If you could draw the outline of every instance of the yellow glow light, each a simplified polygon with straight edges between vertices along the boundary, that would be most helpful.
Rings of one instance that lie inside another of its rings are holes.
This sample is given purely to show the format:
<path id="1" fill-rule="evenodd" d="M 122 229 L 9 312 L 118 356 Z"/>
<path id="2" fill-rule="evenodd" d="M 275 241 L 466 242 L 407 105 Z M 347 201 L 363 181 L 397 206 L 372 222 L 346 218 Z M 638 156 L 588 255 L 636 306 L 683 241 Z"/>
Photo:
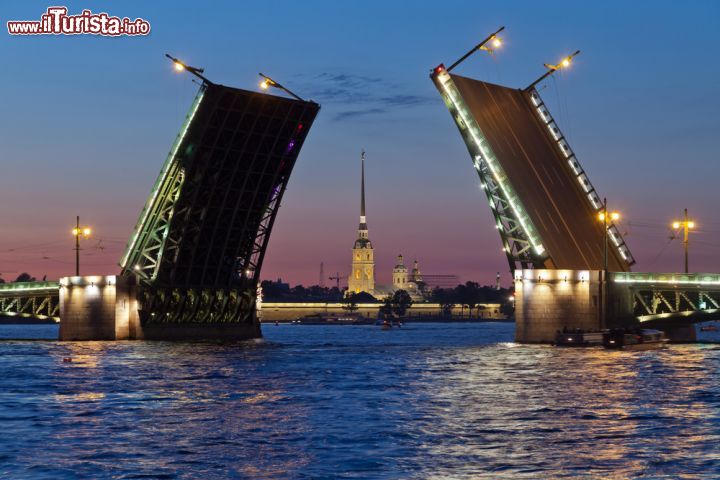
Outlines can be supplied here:
<path id="1" fill-rule="evenodd" d="M 611 212 L 608 212 L 608 219 L 613 221 L 617 221 L 620 217 L 620 213 L 615 211 Z M 601 222 L 605 220 L 605 214 L 604 212 L 600 212 L 599 214 L 598 212 L 598 218 Z"/>
<path id="2" fill-rule="evenodd" d="M 561 62 L 561 66 L 565 68 L 569 67 L 571 62 L 570 58 L 566 58 Z"/>
<path id="3" fill-rule="evenodd" d="M 493 37 L 492 43 L 494 47 L 499 48 L 502 44 L 502 39 L 498 37 Z"/>
<path id="4" fill-rule="evenodd" d="M 269 82 L 266 80 L 265 80 L 260 83 L 260 88 L 264 90 L 268 89 L 269 85 Z"/>
<path id="5" fill-rule="evenodd" d="M 184 65 L 179 62 L 174 62 L 174 67 L 176 71 L 182 71 L 185 69 Z"/>
<path id="6" fill-rule="evenodd" d="M 696 226 L 695 225 L 693 221 L 689 221 L 691 222 L 688 222 L 688 228 L 692 229 Z"/>
<path id="7" fill-rule="evenodd" d="M 672 226 L 674 230 L 675 229 L 679 229 L 680 227 L 680 222 L 673 222 Z"/>
<path id="8" fill-rule="evenodd" d="M 75 237 L 76 236 L 79 234 L 79 230 L 77 228 L 73 228 L 72 233 Z"/>
<path id="9" fill-rule="evenodd" d="M 83 230 L 83 235 L 88 236 L 91 234 L 91 229 L 87 227 L 86 226 Z"/>

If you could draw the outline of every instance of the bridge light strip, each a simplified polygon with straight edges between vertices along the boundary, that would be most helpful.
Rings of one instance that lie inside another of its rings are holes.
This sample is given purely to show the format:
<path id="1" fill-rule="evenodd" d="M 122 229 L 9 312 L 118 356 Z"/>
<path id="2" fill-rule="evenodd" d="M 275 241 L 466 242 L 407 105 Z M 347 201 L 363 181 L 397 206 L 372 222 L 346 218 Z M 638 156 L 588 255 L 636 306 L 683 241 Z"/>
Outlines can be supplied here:
<path id="1" fill-rule="evenodd" d="M 487 141 L 474 120 L 467 112 L 465 108 L 458 99 L 459 94 L 455 92 L 455 88 L 451 88 L 447 85 L 452 83 L 450 75 L 444 70 L 437 75 L 445 93 L 452 103 L 474 142 L 475 146 L 481 153 L 472 159 L 476 170 L 480 171 L 480 162 L 484 162 L 490 170 L 495 180 L 500 187 L 512 210 L 532 245 L 537 255 L 543 255 L 546 249 L 539 241 L 534 228 L 530 225 L 530 221 L 524 211 L 513 202 L 514 195 L 510 187 L 504 179 L 504 175 L 500 166 L 496 164 L 492 151 L 484 145 Z"/>
<path id="2" fill-rule="evenodd" d="M 28 292 L 32 291 L 37 292 L 57 290 L 59 287 L 59 282 L 21 282 L 17 283 L 8 283 L 0 285 L 0 294 L 5 293 L 24 292 Z M 31 283 L 28 285 L 25 283 Z"/>
<path id="3" fill-rule="evenodd" d="M 720 280 L 668 280 L 636 279 L 638 280 L 630 279 L 626 279 L 616 278 L 612 280 L 616 283 L 646 284 L 658 284 L 681 285 L 716 285 L 720 286 Z"/>
<path id="4" fill-rule="evenodd" d="M 530 98 L 538 114 L 545 124 L 551 135 L 556 141 L 561 150 L 567 159 L 570 167 L 591 204 L 596 211 L 603 207 L 595 190 L 580 164 L 549 111 L 540 97 L 538 92 L 533 88 L 530 93 Z M 628 264 L 633 265 L 635 261 L 625 243 L 617 230 L 614 224 L 608 227 L 607 233 L 610 237 L 615 245 L 617 250 L 621 256 Z"/>
<path id="5" fill-rule="evenodd" d="M 196 97 L 179 135 L 178 135 L 155 184 L 151 195 L 143 210 L 142 219 L 137 225 L 133 233 L 133 235 L 120 262 L 120 267 L 125 268 L 127 264 L 129 256 L 135 249 L 140 232 L 144 229 L 148 216 L 154 205 L 160 190 L 166 179 L 169 170 L 173 164 L 178 150 L 183 141 L 189 127 L 204 96 L 205 86 L 203 85 Z"/>
<path id="6" fill-rule="evenodd" d="M 613 275 L 614 283 L 649 284 L 684 285 L 715 285 L 720 286 L 720 275 L 716 274 L 652 274 L 636 272 L 635 273 L 625 272 L 619 272 Z"/>

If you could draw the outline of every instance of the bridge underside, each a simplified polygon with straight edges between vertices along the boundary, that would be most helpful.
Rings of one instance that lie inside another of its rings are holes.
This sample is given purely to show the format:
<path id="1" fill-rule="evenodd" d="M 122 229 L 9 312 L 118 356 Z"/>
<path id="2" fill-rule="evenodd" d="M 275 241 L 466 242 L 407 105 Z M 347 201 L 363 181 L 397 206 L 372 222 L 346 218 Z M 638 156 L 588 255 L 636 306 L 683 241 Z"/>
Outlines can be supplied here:
<path id="1" fill-rule="evenodd" d="M 255 301 L 260 270 L 275 217 L 297 157 L 319 109 L 318 104 L 211 84 L 203 84 L 155 184 L 120 263 L 123 277 L 137 277 L 138 312 L 143 328 L 175 335 L 170 330 L 196 325 L 256 324 Z"/>

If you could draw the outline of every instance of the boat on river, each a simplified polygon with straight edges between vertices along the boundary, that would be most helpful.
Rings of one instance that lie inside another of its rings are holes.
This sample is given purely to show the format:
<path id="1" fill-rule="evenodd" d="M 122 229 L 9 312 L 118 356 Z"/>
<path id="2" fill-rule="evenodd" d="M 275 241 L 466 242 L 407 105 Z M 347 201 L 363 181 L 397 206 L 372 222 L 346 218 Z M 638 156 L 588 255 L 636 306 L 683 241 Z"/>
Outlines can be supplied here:
<path id="1" fill-rule="evenodd" d="M 603 331 L 586 331 L 578 329 L 573 331 L 565 329 L 556 333 L 555 341 L 553 343 L 554 346 L 565 347 L 586 347 L 599 346 L 603 345 Z"/>
<path id="2" fill-rule="evenodd" d="M 663 332 L 659 330 L 647 329 L 637 329 L 633 330 L 619 329 L 613 329 L 603 334 L 603 346 L 608 349 L 631 350 L 647 350 L 663 348 L 668 341 Z"/>
<path id="3" fill-rule="evenodd" d="M 370 318 L 365 317 L 359 314 L 343 314 L 321 313 L 307 315 L 296 320 L 292 323 L 303 325 L 370 325 L 375 324 L 375 320 Z"/>

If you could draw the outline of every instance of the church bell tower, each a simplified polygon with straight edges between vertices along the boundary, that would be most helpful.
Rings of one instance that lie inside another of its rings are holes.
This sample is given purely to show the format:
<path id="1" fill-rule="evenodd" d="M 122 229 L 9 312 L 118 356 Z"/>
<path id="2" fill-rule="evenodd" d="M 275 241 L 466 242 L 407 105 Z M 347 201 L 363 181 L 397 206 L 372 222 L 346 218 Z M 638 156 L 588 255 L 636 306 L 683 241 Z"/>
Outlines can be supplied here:
<path id="1" fill-rule="evenodd" d="M 375 288 L 375 277 L 374 254 L 373 247 L 368 237 L 368 229 L 366 221 L 365 200 L 364 165 L 365 152 L 361 151 L 361 196 L 360 223 L 358 229 L 358 236 L 355 242 L 352 253 L 352 266 L 351 273 L 348 279 L 348 294 L 353 293 L 366 292 L 372 294 Z"/>

